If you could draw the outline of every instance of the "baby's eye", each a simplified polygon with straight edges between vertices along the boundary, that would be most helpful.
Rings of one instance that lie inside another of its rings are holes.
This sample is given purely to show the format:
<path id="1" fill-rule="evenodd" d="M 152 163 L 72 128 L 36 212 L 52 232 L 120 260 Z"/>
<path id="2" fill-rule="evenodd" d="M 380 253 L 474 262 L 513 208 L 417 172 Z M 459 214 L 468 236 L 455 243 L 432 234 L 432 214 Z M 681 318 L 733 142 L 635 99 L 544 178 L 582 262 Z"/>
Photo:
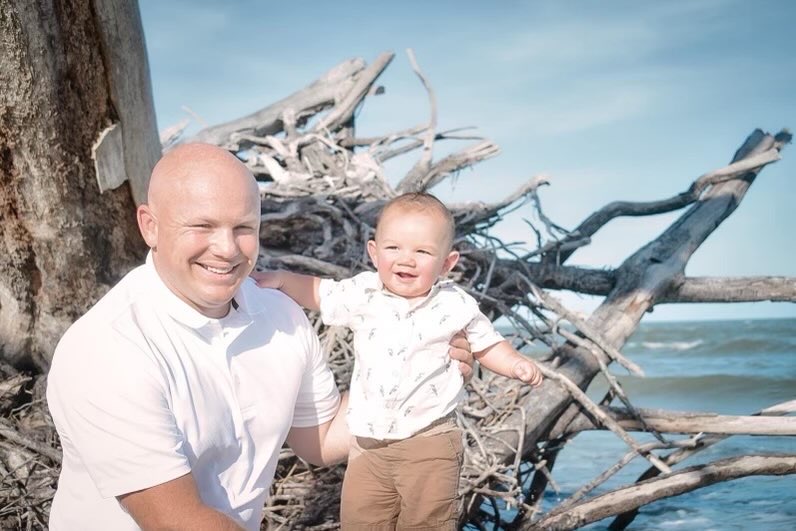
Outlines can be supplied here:
<path id="1" fill-rule="evenodd" d="M 421 249 L 417 251 L 420 254 L 429 255 L 433 254 L 429 251 L 424 249 Z"/>
<path id="2" fill-rule="evenodd" d="M 397 250 L 397 246 L 393 245 L 389 245 L 384 248 L 387 250 Z"/>

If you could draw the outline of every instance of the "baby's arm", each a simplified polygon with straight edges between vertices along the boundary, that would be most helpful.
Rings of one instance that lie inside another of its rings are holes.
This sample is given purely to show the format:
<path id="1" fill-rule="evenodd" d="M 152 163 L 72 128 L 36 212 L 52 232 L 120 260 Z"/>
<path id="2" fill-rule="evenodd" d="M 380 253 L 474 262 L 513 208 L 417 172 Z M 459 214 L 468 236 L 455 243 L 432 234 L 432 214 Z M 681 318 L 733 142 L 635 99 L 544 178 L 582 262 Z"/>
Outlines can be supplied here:
<path id="1" fill-rule="evenodd" d="M 474 358 L 478 361 L 485 367 L 497 373 L 510 378 L 515 378 L 534 386 L 539 386 L 542 382 L 543 376 L 533 360 L 521 354 L 507 341 L 503 340 L 479 352 L 474 353 Z"/>
<path id="2" fill-rule="evenodd" d="M 253 272 L 251 275 L 260 288 L 269 288 L 278 289 L 289 296 L 300 305 L 306 309 L 318 311 L 320 309 L 319 290 L 320 278 L 313 276 L 294 273 L 283 271 L 275 271 L 267 272 Z"/>

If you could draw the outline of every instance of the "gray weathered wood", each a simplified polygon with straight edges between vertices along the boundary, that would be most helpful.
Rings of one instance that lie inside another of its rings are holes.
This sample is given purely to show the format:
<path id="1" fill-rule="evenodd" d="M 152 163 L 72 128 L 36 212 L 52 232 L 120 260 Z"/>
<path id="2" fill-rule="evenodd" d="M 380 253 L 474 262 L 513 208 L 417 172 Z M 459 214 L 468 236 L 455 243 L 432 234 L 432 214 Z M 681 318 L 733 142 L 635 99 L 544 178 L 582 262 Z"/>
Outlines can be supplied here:
<path id="1" fill-rule="evenodd" d="M 616 271 L 616 278 L 614 288 L 587 321 L 590 327 L 602 331 L 603 339 L 619 351 L 637 327 L 645 312 L 650 309 L 678 275 L 682 275 L 689 258 L 701 244 L 739 204 L 760 169 L 746 173 L 743 178 L 719 183 L 704 192 L 700 201 L 696 203 L 657 238 L 626 259 Z M 524 451 L 528 451 L 551 430 L 557 429 L 556 422 L 568 408 L 573 407 L 568 391 L 553 381 L 547 380 L 523 401 L 524 415 L 515 412 L 504 422 L 508 429 L 498 434 L 498 440 L 486 441 L 487 451 L 499 458 L 509 460 L 514 456 L 509 449 L 517 446 L 520 437 L 508 426 L 525 425 Z M 586 349 L 565 345 L 555 351 L 556 370 L 582 388 L 586 388 L 599 371 L 599 364 Z M 779 150 L 791 139 L 787 133 L 775 137 L 756 130 L 746 140 L 734 157 L 734 162 L 774 149 Z"/>
<path id="2" fill-rule="evenodd" d="M 644 420 L 643 424 L 627 411 L 619 408 L 604 408 L 605 412 L 611 416 L 623 429 L 630 431 L 644 431 L 648 428 L 664 433 L 704 433 L 722 435 L 736 435 L 740 434 L 770 436 L 789 436 L 796 435 L 796 417 L 778 417 L 726 415 L 711 413 L 704 413 L 654 410 L 639 408 L 637 410 Z M 586 430 L 606 428 L 594 424 L 588 417 L 582 416 L 568 426 L 568 433 Z"/>
<path id="3" fill-rule="evenodd" d="M 101 193 L 110 190 L 116 189 L 127 181 L 127 173 L 125 168 L 123 138 L 121 128 L 118 123 L 114 123 L 101 132 L 92 149 L 92 153 L 98 186 Z"/>
<path id="4" fill-rule="evenodd" d="M 575 529 L 618 513 L 645 505 L 657 500 L 677 495 L 717 483 L 754 475 L 784 475 L 796 473 L 796 455 L 748 455 L 724 459 L 709 464 L 690 467 L 663 477 L 612 491 L 588 500 L 569 508 L 562 514 L 552 514 L 536 522 L 526 524 L 520 529 L 529 530 L 554 530 L 561 531 Z"/>
<path id="5" fill-rule="evenodd" d="M 143 30 L 137 2 L 125 0 L 92 0 L 100 37 L 101 51 L 108 81 L 111 102 L 121 128 L 125 169 L 135 202 L 139 204 L 146 202 L 148 184 L 151 171 L 162 153 L 158 134 Z"/>
<path id="6" fill-rule="evenodd" d="M 310 85 L 297 92 L 247 116 L 204 129 L 186 141 L 206 142 L 230 148 L 236 148 L 247 143 L 236 141 L 232 135 L 236 133 L 245 133 L 261 136 L 271 135 L 283 130 L 282 116 L 286 109 L 290 109 L 297 113 L 304 112 L 314 114 L 334 104 L 336 100 L 349 93 L 366 65 L 362 59 L 351 59 L 343 62 L 330 70 Z"/>

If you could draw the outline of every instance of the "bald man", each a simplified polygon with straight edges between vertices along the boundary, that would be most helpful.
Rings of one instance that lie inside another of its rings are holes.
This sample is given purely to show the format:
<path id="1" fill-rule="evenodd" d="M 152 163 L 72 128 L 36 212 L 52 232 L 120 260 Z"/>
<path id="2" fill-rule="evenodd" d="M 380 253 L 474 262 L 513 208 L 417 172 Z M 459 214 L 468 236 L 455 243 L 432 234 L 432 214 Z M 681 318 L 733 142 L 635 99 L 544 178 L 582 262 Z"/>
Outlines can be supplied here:
<path id="1" fill-rule="evenodd" d="M 104 530 L 171 529 L 201 530 L 258 529 L 281 447 L 285 441 L 305 460 L 320 465 L 341 461 L 347 454 L 349 438 L 340 397 L 313 330 L 299 306 L 276 290 L 259 290 L 248 277 L 255 264 L 259 247 L 260 203 L 256 182 L 246 167 L 227 151 L 206 144 L 187 144 L 169 151 L 152 171 L 147 203 L 137 209 L 138 226 L 150 250 L 145 264 L 131 271 L 66 332 L 56 349 L 48 378 L 47 401 L 63 445 L 63 465 L 48 524 L 52 530 Z M 450 355 L 472 364 L 466 345 L 459 342 Z"/>

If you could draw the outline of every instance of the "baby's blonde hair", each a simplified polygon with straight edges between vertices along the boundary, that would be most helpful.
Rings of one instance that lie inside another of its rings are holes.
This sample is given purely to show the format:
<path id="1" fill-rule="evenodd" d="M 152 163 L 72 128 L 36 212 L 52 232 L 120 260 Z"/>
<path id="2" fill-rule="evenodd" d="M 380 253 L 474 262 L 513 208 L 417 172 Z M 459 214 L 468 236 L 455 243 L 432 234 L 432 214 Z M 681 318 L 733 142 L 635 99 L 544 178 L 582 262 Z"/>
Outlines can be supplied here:
<path id="1" fill-rule="evenodd" d="M 385 214 L 392 210 L 399 209 L 405 211 L 413 211 L 417 212 L 430 211 L 441 216 L 446 229 L 447 243 L 449 248 L 451 247 L 455 236 L 455 222 L 452 214 L 448 208 L 437 198 L 432 194 L 425 192 L 410 192 L 397 196 L 386 203 L 382 208 L 378 216 L 376 226 L 376 235 L 379 231 L 379 225 Z"/>

